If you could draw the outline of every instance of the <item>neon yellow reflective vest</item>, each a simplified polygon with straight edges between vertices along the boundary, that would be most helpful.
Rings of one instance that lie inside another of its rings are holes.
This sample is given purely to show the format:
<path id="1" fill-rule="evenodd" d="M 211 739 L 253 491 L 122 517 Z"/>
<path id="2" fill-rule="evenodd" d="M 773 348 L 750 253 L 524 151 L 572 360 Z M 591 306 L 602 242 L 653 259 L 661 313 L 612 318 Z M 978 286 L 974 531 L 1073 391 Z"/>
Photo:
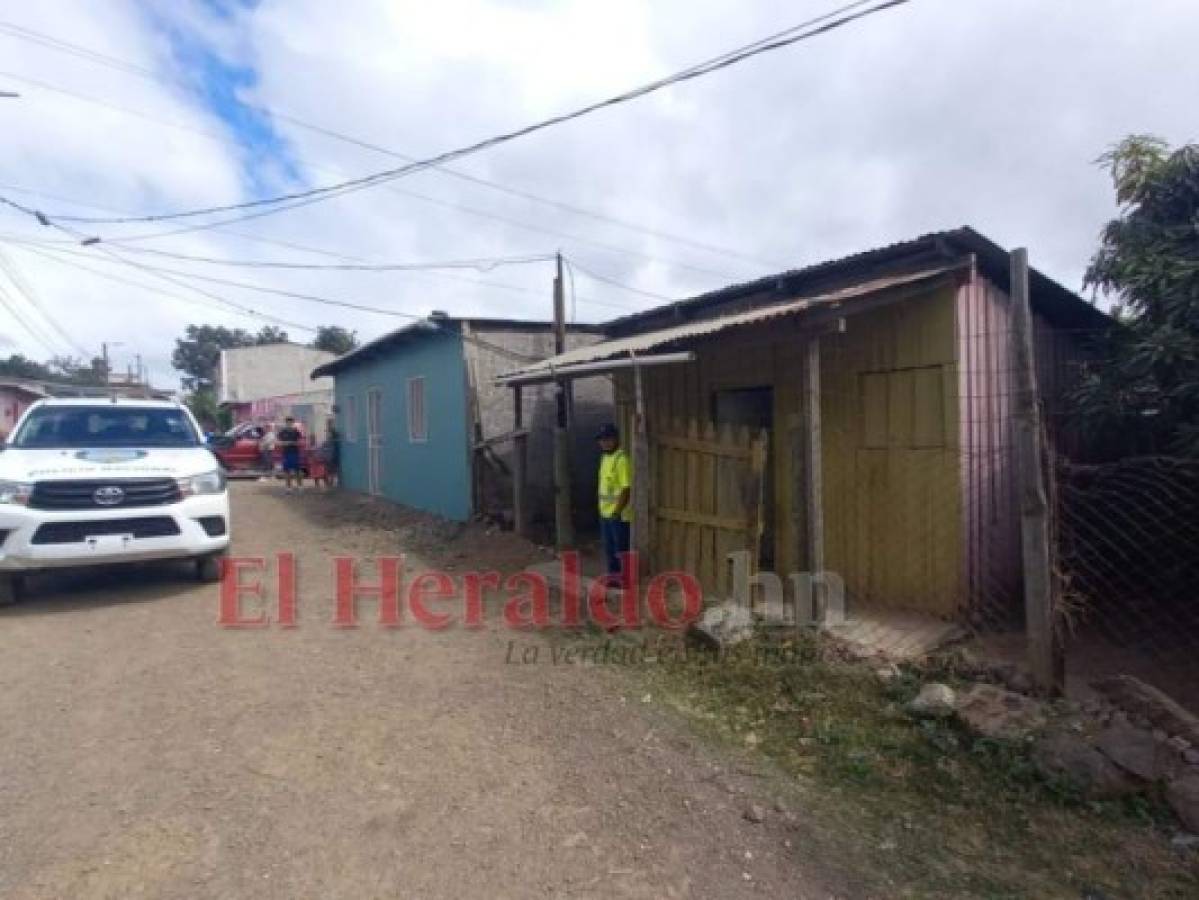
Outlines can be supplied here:
<path id="1" fill-rule="evenodd" d="M 614 452 L 601 454 L 598 489 L 599 514 L 605 518 L 613 518 L 622 490 L 631 489 L 631 464 L 628 454 L 622 449 L 617 448 Z M 622 520 L 628 522 L 632 520 L 631 502 L 625 506 L 621 516 Z"/>

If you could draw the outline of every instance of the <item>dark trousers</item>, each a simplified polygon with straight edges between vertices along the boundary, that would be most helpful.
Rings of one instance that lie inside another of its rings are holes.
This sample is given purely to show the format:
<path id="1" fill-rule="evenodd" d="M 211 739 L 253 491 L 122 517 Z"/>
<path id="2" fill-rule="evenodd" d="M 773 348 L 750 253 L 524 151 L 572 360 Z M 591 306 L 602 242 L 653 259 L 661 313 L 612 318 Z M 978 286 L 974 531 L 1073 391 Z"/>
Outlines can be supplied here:
<path id="1" fill-rule="evenodd" d="M 618 575 L 622 573 L 620 554 L 629 552 L 630 546 L 630 523 L 616 518 L 601 518 L 601 530 L 607 564 L 607 572 L 611 575 Z"/>

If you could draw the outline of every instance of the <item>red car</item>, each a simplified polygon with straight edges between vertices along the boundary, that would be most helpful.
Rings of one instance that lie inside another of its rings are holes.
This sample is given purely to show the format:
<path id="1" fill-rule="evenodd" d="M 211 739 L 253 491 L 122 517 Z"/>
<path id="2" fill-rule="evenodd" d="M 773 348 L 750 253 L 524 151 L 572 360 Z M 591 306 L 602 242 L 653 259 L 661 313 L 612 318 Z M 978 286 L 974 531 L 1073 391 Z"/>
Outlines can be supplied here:
<path id="1" fill-rule="evenodd" d="M 260 442 L 264 432 L 263 426 L 252 423 L 244 423 L 213 439 L 210 446 L 228 475 L 260 475 L 268 473 L 260 449 Z M 302 439 L 300 450 L 301 472 L 307 473 L 309 452 L 307 434 Z M 277 468 L 281 464 L 282 450 L 277 444 L 273 453 L 273 468 Z"/>

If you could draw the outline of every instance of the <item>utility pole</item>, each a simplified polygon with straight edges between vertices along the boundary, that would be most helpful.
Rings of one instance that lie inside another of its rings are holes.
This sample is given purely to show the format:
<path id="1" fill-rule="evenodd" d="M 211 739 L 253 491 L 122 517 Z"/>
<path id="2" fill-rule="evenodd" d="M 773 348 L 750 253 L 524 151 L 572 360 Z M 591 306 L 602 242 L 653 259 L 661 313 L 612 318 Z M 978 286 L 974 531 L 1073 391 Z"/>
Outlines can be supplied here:
<path id="1" fill-rule="evenodd" d="M 554 434 L 554 470 L 556 545 L 559 550 L 572 549 L 575 543 L 572 515 L 572 491 L 570 471 L 570 423 L 569 382 L 563 379 L 555 380 L 557 419 Z M 566 351 L 566 332 L 563 261 L 559 252 L 556 258 L 556 271 L 553 288 L 554 342 L 556 356 Z"/>
<path id="2" fill-rule="evenodd" d="M 1048 695 L 1061 694 L 1063 676 L 1055 625 L 1049 520 L 1050 510 L 1047 496 L 1039 399 L 1036 378 L 1032 320 L 1030 306 L 1027 249 L 1019 248 L 1011 253 L 1012 355 L 1015 372 L 1014 413 L 1016 462 L 1019 499 L 1028 660 L 1033 680 L 1038 689 Z"/>

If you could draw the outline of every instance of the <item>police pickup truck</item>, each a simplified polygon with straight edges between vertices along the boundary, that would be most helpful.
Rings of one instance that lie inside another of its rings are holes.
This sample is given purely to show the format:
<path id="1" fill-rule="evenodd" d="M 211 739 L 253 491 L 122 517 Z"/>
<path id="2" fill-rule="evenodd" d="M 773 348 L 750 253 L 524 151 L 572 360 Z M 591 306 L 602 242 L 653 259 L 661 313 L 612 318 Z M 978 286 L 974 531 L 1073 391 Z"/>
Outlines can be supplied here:
<path id="1" fill-rule="evenodd" d="M 194 560 L 196 575 L 200 580 L 215 581 L 220 575 L 220 560 L 230 542 L 229 502 L 222 468 L 208 448 L 190 411 L 178 403 L 154 400 L 74 398 L 41 400 L 28 408 L 0 450 L 0 604 L 17 599 L 27 574 L 53 569 L 178 558 Z"/>

